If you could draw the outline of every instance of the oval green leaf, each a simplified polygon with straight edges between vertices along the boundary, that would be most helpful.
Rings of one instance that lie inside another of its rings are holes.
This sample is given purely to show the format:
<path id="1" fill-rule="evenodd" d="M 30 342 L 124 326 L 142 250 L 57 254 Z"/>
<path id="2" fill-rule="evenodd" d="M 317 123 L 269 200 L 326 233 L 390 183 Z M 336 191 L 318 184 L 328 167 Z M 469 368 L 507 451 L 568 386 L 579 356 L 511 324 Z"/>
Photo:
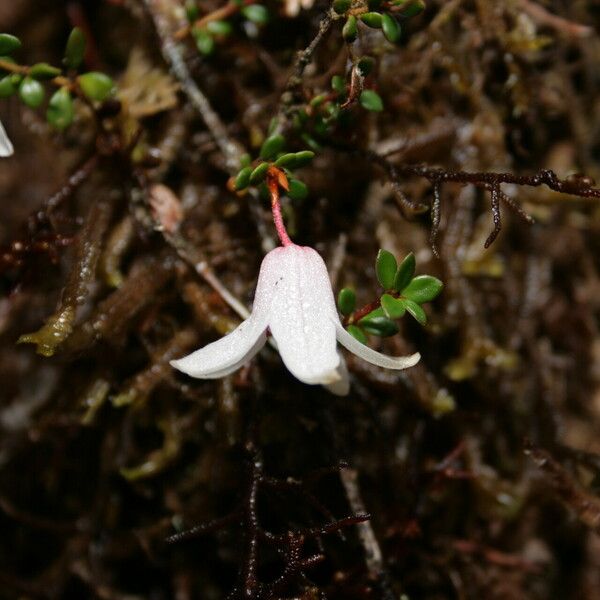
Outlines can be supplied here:
<path id="1" fill-rule="evenodd" d="M 29 75 L 35 79 L 51 79 L 61 74 L 61 70 L 48 64 L 49 63 L 38 63 L 32 66 L 29 71 Z"/>
<path id="2" fill-rule="evenodd" d="M 295 153 L 286 153 L 279 157 L 275 162 L 275 166 L 282 168 L 285 167 L 291 169 L 295 168 L 297 164 L 296 155 Z"/>
<path id="3" fill-rule="evenodd" d="M 438 279 L 432 276 L 427 275 L 423 275 L 414 278 L 407 287 L 402 290 L 402 295 L 408 299 L 420 304 L 431 301 L 432 300 L 439 295 L 443 288 L 443 283 Z"/>
<path id="4" fill-rule="evenodd" d="M 361 106 L 367 110 L 375 112 L 380 112 L 384 109 L 383 102 L 379 94 L 373 90 L 363 90 L 360 95 L 359 100 Z"/>
<path id="5" fill-rule="evenodd" d="M 0 98 L 5 98 L 9 97 L 14 94 L 17 90 L 17 86 L 13 80 L 13 78 L 10 74 L 0 79 Z"/>
<path id="6" fill-rule="evenodd" d="M 392 289 L 397 268 L 397 262 L 394 256 L 386 250 L 380 249 L 376 259 L 376 272 L 377 278 L 381 286 L 386 290 Z"/>
<path id="7" fill-rule="evenodd" d="M 363 330 L 359 327 L 355 325 L 349 325 L 347 328 L 348 333 L 354 337 L 358 341 L 366 345 L 368 341 L 366 335 Z"/>
<path id="8" fill-rule="evenodd" d="M 368 12 L 360 15 L 360 19 L 368 26 L 372 28 L 381 28 L 382 24 L 382 14 L 375 12 Z"/>
<path id="9" fill-rule="evenodd" d="M 350 15 L 347 19 L 342 29 L 342 34 L 343 38 L 347 43 L 351 43 L 355 41 L 357 37 L 358 29 L 356 16 Z"/>
<path id="10" fill-rule="evenodd" d="M 262 181 L 265 177 L 269 167 L 269 163 L 263 162 L 258 165 L 252 172 L 250 176 L 250 184 L 256 184 Z"/>
<path id="11" fill-rule="evenodd" d="M 308 187 L 303 182 L 296 179 L 289 179 L 289 189 L 286 194 L 293 200 L 301 200 L 305 199 L 308 195 Z"/>
<path id="12" fill-rule="evenodd" d="M 392 319 L 397 319 L 403 317 L 406 311 L 406 307 L 404 301 L 401 299 L 396 298 L 388 294 L 384 294 L 381 298 L 381 305 L 386 315 L 387 316 Z"/>
<path id="13" fill-rule="evenodd" d="M 269 19 L 269 15 L 268 11 L 265 6 L 260 5 L 256 4 L 252 4 L 242 8 L 241 12 L 248 20 L 253 22 L 259 25 L 263 25 L 267 23 Z"/>
<path id="14" fill-rule="evenodd" d="M 0 55 L 9 54 L 20 48 L 22 46 L 20 39 L 12 35 L 4 33 L 0 33 Z"/>
<path id="15" fill-rule="evenodd" d="M 110 77 L 100 72 L 88 72 L 78 77 L 77 80 L 82 91 L 86 97 L 93 101 L 101 102 L 107 99 L 114 91 L 114 82 Z"/>
<path id="16" fill-rule="evenodd" d="M 81 29 L 76 26 L 70 33 L 66 46 L 63 60 L 63 64 L 70 69 L 76 69 L 80 66 L 84 59 L 86 48 L 86 40 L 85 35 Z"/>
<path id="17" fill-rule="evenodd" d="M 354 290 L 350 288 L 344 288 L 338 293 L 337 305 L 339 310 L 341 314 L 345 316 L 349 316 L 354 310 L 356 306 L 356 296 Z"/>
<path id="18" fill-rule="evenodd" d="M 398 325 L 392 320 L 384 316 L 382 317 L 375 317 L 361 320 L 360 324 L 363 329 L 369 333 L 383 337 L 388 337 L 396 334 L 399 330 Z"/>
<path id="19" fill-rule="evenodd" d="M 295 168 L 299 168 L 304 166 L 310 162 L 311 162 L 315 155 L 314 151 L 307 150 L 301 151 L 296 153 L 295 156 L 296 160 L 295 164 Z"/>
<path id="20" fill-rule="evenodd" d="M 193 34 L 196 44 L 197 49 L 201 54 L 205 56 L 209 56 L 214 51 L 215 43 L 213 38 L 211 34 L 205 29 L 197 28 L 193 30 Z"/>
<path id="21" fill-rule="evenodd" d="M 68 89 L 64 87 L 55 92 L 50 99 L 46 115 L 48 123 L 61 132 L 68 127 L 73 121 L 75 112 L 72 98 Z"/>
<path id="22" fill-rule="evenodd" d="M 233 29 L 231 24 L 229 22 L 221 20 L 217 20 L 213 21 L 209 21 L 206 25 L 206 28 L 209 33 L 216 36 L 226 36 L 232 33 Z"/>
<path id="23" fill-rule="evenodd" d="M 234 184 L 234 189 L 237 191 L 247 188 L 250 182 L 250 178 L 253 171 L 252 167 L 246 166 L 239 171 L 235 179 Z"/>
<path id="24" fill-rule="evenodd" d="M 401 36 L 401 30 L 400 26 L 394 17 L 387 13 L 382 16 L 382 28 L 384 35 L 389 42 L 393 43 L 397 43 Z"/>
<path id="25" fill-rule="evenodd" d="M 407 310 L 421 325 L 425 325 L 427 321 L 427 317 L 425 312 L 421 306 L 415 302 L 411 300 L 406 299 L 404 302 Z"/>
<path id="26" fill-rule="evenodd" d="M 264 160 L 270 160 L 282 151 L 285 144 L 285 138 L 280 134 L 275 134 L 268 137 L 264 142 L 261 147 L 260 152 L 260 157 Z"/>
<path id="27" fill-rule="evenodd" d="M 45 94 L 44 89 L 41 83 L 27 75 L 22 81 L 19 87 L 19 95 L 22 101 L 28 106 L 32 108 L 37 108 L 42 104 Z"/>
<path id="28" fill-rule="evenodd" d="M 416 260 L 414 255 L 411 251 L 404 259 L 398 268 L 394 281 L 393 288 L 398 292 L 402 292 L 408 285 L 414 276 L 416 265 Z"/>
<path id="29" fill-rule="evenodd" d="M 334 0 L 333 4 L 333 8 L 336 13 L 339 14 L 344 14 L 351 6 L 351 0 Z"/>

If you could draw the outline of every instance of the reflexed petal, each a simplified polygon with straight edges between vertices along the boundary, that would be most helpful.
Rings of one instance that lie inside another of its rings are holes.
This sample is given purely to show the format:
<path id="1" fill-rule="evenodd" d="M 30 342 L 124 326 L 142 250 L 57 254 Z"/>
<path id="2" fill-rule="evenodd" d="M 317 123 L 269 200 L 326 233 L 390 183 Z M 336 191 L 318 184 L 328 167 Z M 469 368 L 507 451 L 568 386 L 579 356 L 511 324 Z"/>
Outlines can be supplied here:
<path id="1" fill-rule="evenodd" d="M 252 358 L 262 348 L 266 341 L 266 324 L 261 327 L 252 316 L 233 331 L 222 338 L 180 359 L 171 361 L 170 364 L 177 369 L 193 377 L 205 379 L 212 379 L 225 376 L 235 371 Z"/>
<path id="2" fill-rule="evenodd" d="M 340 376 L 340 380 L 325 386 L 329 392 L 337 396 L 345 396 L 349 394 L 350 388 L 350 381 L 345 358 L 340 354 L 339 356 L 340 360 L 340 364 L 338 368 L 338 373 Z"/>
<path id="3" fill-rule="evenodd" d="M 13 146 L 0 120 L 0 157 L 6 157 L 11 156 L 14 152 Z"/>
<path id="4" fill-rule="evenodd" d="M 335 324 L 338 341 L 349 350 L 361 358 L 373 364 L 390 369 L 400 370 L 411 367 L 418 363 L 420 359 L 420 354 L 416 353 L 408 356 L 392 357 L 382 354 L 361 343 L 346 331 L 338 320 Z"/>
<path id="5" fill-rule="evenodd" d="M 272 300 L 270 311 L 269 326 L 285 365 L 296 378 L 308 384 L 330 384 L 341 380 L 341 376 L 338 370 L 340 360 L 337 350 L 334 320 L 337 316 L 333 294 L 326 266 L 318 253 L 311 248 L 293 245 L 273 250 L 265 259 L 262 267 L 277 272 L 277 277 L 270 281 Z"/>

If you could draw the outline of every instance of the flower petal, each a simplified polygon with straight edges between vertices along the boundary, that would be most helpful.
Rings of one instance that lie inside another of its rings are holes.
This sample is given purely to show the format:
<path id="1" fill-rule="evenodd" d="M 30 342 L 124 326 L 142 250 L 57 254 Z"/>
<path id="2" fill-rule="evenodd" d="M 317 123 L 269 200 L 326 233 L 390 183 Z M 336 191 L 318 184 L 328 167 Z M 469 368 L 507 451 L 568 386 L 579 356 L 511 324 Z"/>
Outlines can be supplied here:
<path id="1" fill-rule="evenodd" d="M 10 156 L 14 153 L 14 149 L 12 144 L 0 120 L 0 157 L 6 157 Z"/>
<path id="2" fill-rule="evenodd" d="M 350 389 L 350 380 L 345 358 L 340 354 L 339 356 L 340 360 L 340 364 L 337 371 L 340 376 L 340 380 L 325 386 L 329 392 L 337 396 L 348 396 Z"/>
<path id="3" fill-rule="evenodd" d="M 399 370 L 411 367 L 418 363 L 420 359 L 420 354 L 416 353 L 408 356 L 391 357 L 380 353 L 363 344 L 357 340 L 345 330 L 338 320 L 335 324 L 337 336 L 337 340 L 346 348 L 361 358 L 373 364 L 390 369 Z"/>
<path id="4" fill-rule="evenodd" d="M 273 263 L 273 269 L 278 275 L 272 283 L 271 293 L 273 298 L 270 311 L 269 326 L 285 365 L 296 378 L 308 384 L 330 384 L 341 380 L 341 376 L 338 370 L 340 360 L 337 350 L 335 327 L 333 320 L 337 315 L 330 281 L 326 266 L 319 254 L 311 248 L 293 245 L 274 250 L 265 258 L 265 262 Z"/>

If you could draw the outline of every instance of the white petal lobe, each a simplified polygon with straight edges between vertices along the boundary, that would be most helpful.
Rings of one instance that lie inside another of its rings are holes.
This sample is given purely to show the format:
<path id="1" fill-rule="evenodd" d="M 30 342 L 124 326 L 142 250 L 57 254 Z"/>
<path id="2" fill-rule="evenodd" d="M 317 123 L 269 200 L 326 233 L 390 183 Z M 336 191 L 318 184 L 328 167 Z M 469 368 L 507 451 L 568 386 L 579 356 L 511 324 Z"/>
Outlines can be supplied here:
<path id="1" fill-rule="evenodd" d="M 270 292 L 273 298 L 270 311 L 269 326 L 285 365 L 296 378 L 308 384 L 331 384 L 341 380 L 341 375 L 338 371 L 340 360 L 336 347 L 336 336 L 333 318 L 337 318 L 331 285 L 326 267 L 320 255 L 311 248 L 292 245 L 274 250 L 266 258 L 262 268 L 268 268 L 271 262 L 276 263 L 277 277 L 270 281 Z"/>
<path id="2" fill-rule="evenodd" d="M 250 317 L 229 334 L 218 340 L 180 359 L 171 361 L 171 365 L 177 369 L 193 377 L 205 379 L 212 379 L 222 377 L 231 373 L 250 360 L 262 347 L 266 340 L 265 327 L 260 328 Z"/>
<path id="3" fill-rule="evenodd" d="M 6 157 L 10 156 L 14 153 L 14 149 L 12 144 L 0 120 L 0 157 Z"/>
<path id="4" fill-rule="evenodd" d="M 338 320 L 335 324 L 338 341 L 346 348 L 361 358 L 375 365 L 390 369 L 399 370 L 411 367 L 418 363 L 420 359 L 420 354 L 416 353 L 408 356 L 392 357 L 382 354 L 361 343 L 348 333 Z"/>

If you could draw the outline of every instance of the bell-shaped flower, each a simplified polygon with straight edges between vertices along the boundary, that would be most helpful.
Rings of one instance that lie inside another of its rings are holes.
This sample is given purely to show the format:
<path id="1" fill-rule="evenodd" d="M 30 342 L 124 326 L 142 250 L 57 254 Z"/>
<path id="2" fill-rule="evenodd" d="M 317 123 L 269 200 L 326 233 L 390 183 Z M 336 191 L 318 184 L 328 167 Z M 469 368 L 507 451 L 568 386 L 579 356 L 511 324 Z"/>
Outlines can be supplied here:
<path id="1" fill-rule="evenodd" d="M 314 249 L 291 244 L 284 247 L 278 247 L 267 254 L 262 262 L 251 316 L 226 336 L 181 359 L 172 361 L 171 365 L 190 376 L 203 379 L 219 378 L 228 375 L 242 366 L 255 356 L 267 341 L 268 331 L 272 335 L 285 365 L 294 376 L 304 383 L 326 385 L 334 394 L 345 395 L 349 391 L 349 380 L 344 360 L 337 348 L 336 341 L 361 358 L 376 365 L 391 369 L 404 369 L 415 365 L 421 357 L 418 353 L 404 357 L 391 357 L 381 354 L 358 341 L 345 330 L 339 318 L 327 269 L 323 259 Z"/>
<path id="2" fill-rule="evenodd" d="M 0 120 L 0 157 L 6 157 L 11 156 L 14 152 L 13 146 Z"/>

